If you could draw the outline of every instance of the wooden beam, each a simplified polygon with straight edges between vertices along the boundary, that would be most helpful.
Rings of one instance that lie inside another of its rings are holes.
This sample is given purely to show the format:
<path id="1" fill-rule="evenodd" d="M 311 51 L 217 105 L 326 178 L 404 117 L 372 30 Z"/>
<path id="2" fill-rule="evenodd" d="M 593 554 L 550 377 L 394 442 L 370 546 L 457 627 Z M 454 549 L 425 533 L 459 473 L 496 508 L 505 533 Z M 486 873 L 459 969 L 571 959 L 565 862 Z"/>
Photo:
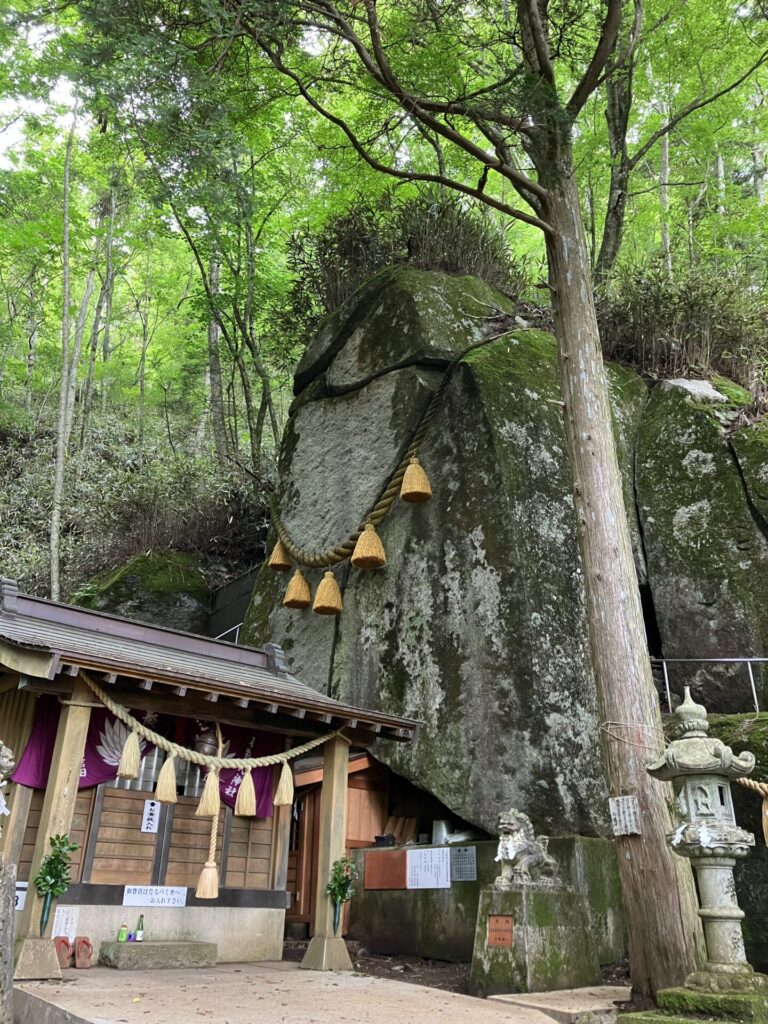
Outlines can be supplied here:
<path id="1" fill-rule="evenodd" d="M 245 698 L 237 698 L 233 700 L 234 705 L 245 710 L 249 707 L 250 701 Z"/>
<path id="2" fill-rule="evenodd" d="M 334 933 L 334 905 L 324 891 L 331 874 L 333 863 L 344 855 L 346 842 L 346 810 L 347 798 L 348 742 L 343 736 L 335 736 L 325 743 L 318 849 L 318 863 L 314 934 L 300 967 L 309 970 L 353 970 L 344 939 Z"/>
<path id="3" fill-rule="evenodd" d="M 266 704 L 262 704 L 259 706 L 261 710 L 267 713 L 272 714 L 276 714 L 279 708 L 278 704 L 274 703 L 270 703 Z"/>
<path id="4" fill-rule="evenodd" d="M 70 703 L 62 705 L 47 787 L 45 793 L 29 875 L 30 879 L 35 877 L 45 856 L 50 852 L 49 839 L 52 835 L 68 834 L 71 828 L 91 711 L 92 693 L 84 681 L 76 678 Z M 22 942 L 35 939 L 39 934 L 39 923 L 43 900 L 31 885 L 27 893 L 24 910 L 19 915 L 17 936 Z M 50 936 L 54 915 L 52 911 L 45 936 Z"/>
<path id="5" fill-rule="evenodd" d="M 79 666 L 76 664 L 66 664 L 62 673 L 70 677 L 76 677 L 79 672 Z"/>
<path id="6" fill-rule="evenodd" d="M 306 710 L 302 708 L 298 708 L 290 711 L 289 713 L 293 716 L 299 719 L 304 719 L 306 715 Z"/>
<path id="7" fill-rule="evenodd" d="M 154 684 L 153 680 L 149 679 L 145 679 L 138 682 L 138 686 L 142 691 L 148 692 L 152 690 Z"/>
<path id="8" fill-rule="evenodd" d="M 101 681 L 107 685 L 115 685 L 117 678 L 117 673 L 104 673 L 101 677 Z"/>
<path id="9" fill-rule="evenodd" d="M 172 688 L 172 692 L 179 697 L 184 697 L 187 692 L 187 686 L 177 686 Z"/>
<path id="10" fill-rule="evenodd" d="M 219 699 L 219 694 L 216 692 L 210 692 L 205 694 L 203 699 L 211 703 L 216 703 Z"/>

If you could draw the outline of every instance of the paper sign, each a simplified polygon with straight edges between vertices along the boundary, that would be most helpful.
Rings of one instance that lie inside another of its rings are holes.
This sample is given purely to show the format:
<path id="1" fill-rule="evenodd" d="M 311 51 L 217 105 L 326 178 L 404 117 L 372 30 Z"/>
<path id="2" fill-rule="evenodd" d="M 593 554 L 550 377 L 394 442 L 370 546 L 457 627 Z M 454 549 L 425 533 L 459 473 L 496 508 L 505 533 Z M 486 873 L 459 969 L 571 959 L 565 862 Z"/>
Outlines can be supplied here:
<path id="1" fill-rule="evenodd" d="M 159 801 L 149 799 L 144 801 L 144 807 L 141 828 L 141 833 L 158 833 L 159 818 L 161 805 Z"/>
<path id="2" fill-rule="evenodd" d="M 150 907 L 184 907 L 186 902 L 187 887 L 151 886 L 124 886 L 122 906 Z"/>
<path id="3" fill-rule="evenodd" d="M 17 882 L 15 892 L 15 910 L 20 911 L 24 909 L 28 887 L 28 882 Z"/>
<path id="4" fill-rule="evenodd" d="M 451 881 L 477 881 L 476 849 L 473 845 L 468 847 L 450 847 L 451 873 Z"/>
<path id="5" fill-rule="evenodd" d="M 79 914 L 79 908 L 70 906 L 58 906 L 55 912 L 53 926 L 51 934 L 54 938 L 58 936 L 66 936 L 71 943 L 76 938 Z"/>
<path id="6" fill-rule="evenodd" d="M 641 818 L 639 805 L 636 795 L 609 798 L 612 829 L 615 836 L 624 835 L 638 835 L 642 834 Z"/>
<path id="7" fill-rule="evenodd" d="M 408 889 L 420 889 L 451 888 L 450 849 L 446 847 L 421 850 L 411 848 L 407 852 L 407 869 L 406 876 Z"/>

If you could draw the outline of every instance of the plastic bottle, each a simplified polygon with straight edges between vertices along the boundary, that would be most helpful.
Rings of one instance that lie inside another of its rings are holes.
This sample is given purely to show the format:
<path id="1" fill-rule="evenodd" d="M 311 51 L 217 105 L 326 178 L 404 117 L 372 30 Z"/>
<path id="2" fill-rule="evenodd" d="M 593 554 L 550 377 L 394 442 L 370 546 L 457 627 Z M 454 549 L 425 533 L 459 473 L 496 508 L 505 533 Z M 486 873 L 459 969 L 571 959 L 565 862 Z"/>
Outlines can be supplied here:
<path id="1" fill-rule="evenodd" d="M 126 942 L 128 937 L 128 928 L 127 923 L 123 923 L 120 927 L 118 932 L 117 939 L 118 942 Z"/>
<path id="2" fill-rule="evenodd" d="M 143 942 L 144 922 L 144 917 L 142 913 L 139 918 L 137 926 L 135 932 L 135 942 Z"/>

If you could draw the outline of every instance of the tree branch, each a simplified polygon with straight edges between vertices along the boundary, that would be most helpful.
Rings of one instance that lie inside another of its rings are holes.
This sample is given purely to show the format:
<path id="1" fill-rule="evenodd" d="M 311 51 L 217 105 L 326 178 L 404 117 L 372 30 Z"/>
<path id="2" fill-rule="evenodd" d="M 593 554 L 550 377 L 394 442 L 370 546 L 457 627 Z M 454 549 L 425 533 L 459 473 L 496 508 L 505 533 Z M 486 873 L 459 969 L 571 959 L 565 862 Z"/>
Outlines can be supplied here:
<path id="1" fill-rule="evenodd" d="M 621 19 L 622 0 L 609 0 L 608 8 L 601 32 L 601 36 L 589 65 L 566 106 L 566 110 L 574 119 L 597 86 L 602 72 L 614 48 L 619 30 Z"/>
<path id="2" fill-rule="evenodd" d="M 478 189 L 443 175 L 400 170 L 381 162 L 368 151 L 346 122 L 322 105 L 315 97 L 298 74 L 286 66 L 278 54 L 258 32 L 252 32 L 252 37 L 279 72 L 293 81 L 305 101 L 319 114 L 342 131 L 359 157 L 375 170 L 401 180 L 430 182 L 447 187 L 477 199 L 507 215 L 538 228 L 548 235 L 554 230 L 547 222 L 509 205 Z M 482 162 L 511 180 L 516 186 L 545 197 L 547 191 L 523 175 L 501 166 L 480 149 L 483 156 Z"/>
<path id="3" fill-rule="evenodd" d="M 658 130 L 652 133 L 648 139 L 629 160 L 628 165 L 631 172 L 658 140 L 671 131 L 683 120 L 692 113 L 703 108 L 737 88 L 745 81 L 760 67 L 768 61 L 768 50 L 766 50 L 750 68 L 736 80 L 709 96 L 692 102 L 687 105 Z"/>

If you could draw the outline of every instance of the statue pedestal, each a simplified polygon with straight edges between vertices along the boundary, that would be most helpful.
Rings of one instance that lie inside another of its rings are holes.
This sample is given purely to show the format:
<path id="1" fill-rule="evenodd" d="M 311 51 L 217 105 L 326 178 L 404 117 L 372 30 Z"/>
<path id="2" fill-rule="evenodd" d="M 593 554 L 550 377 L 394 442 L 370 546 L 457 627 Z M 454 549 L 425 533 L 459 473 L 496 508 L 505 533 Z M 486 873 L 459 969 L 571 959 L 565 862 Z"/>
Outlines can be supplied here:
<path id="1" fill-rule="evenodd" d="M 595 942 L 591 940 L 584 911 L 584 897 L 564 887 L 522 884 L 506 891 L 498 891 L 492 886 L 485 886 L 480 893 L 469 991 L 474 995 L 483 996 L 516 992 L 533 992 L 582 987 L 602 984 Z"/>

